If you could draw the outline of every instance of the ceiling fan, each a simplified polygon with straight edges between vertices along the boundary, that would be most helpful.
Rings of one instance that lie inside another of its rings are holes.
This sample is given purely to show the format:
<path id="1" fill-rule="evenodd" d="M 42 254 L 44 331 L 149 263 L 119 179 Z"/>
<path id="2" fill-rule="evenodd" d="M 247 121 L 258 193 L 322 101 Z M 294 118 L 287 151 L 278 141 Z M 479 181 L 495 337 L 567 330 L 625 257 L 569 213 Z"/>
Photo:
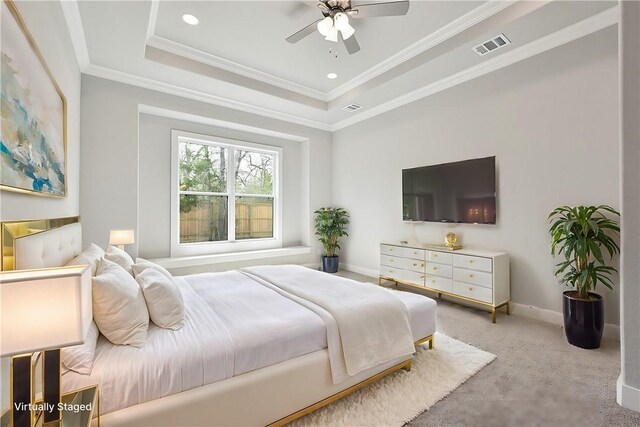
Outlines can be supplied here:
<path id="1" fill-rule="evenodd" d="M 352 5 L 350 0 L 320 0 L 315 6 L 320 9 L 324 17 L 315 21 L 287 38 L 285 39 L 291 43 L 296 43 L 316 31 L 325 36 L 325 40 L 336 42 L 341 38 L 349 54 L 353 54 L 359 51 L 360 47 L 354 35 L 355 29 L 349 24 L 349 18 L 359 19 L 369 17 L 392 16 L 402 16 L 408 13 L 409 5 L 409 1 L 405 0 L 397 1 L 356 5 Z M 308 4 L 314 2 L 302 2 Z"/>

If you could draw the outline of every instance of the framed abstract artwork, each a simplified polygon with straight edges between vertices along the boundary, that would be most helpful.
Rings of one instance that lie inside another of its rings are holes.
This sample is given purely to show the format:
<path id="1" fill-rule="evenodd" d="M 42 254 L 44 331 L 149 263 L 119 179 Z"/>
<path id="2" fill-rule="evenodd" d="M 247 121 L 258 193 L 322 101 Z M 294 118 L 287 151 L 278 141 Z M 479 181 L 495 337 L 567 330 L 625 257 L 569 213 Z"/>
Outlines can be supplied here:
<path id="1" fill-rule="evenodd" d="M 1 117 L 0 148 L 0 189 L 30 194 L 54 197 L 67 197 L 67 177 L 66 169 L 67 155 L 66 132 L 66 100 L 45 62 L 43 57 L 20 15 L 14 3 L 9 0 L 2 0 L 0 20 L 1 36 L 1 101 L 0 109 Z"/>

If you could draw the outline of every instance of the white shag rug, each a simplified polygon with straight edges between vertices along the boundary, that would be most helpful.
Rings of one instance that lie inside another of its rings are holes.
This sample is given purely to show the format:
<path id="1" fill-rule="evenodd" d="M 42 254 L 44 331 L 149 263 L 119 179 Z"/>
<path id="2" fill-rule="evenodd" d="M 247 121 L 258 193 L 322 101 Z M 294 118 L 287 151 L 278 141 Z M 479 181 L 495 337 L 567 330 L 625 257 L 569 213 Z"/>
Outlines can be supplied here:
<path id="1" fill-rule="evenodd" d="M 450 393 L 485 366 L 494 360 L 497 356 L 436 332 L 435 339 L 435 348 L 428 350 L 428 344 L 420 345 L 413 361 L 411 371 L 400 370 L 344 398 L 293 422 L 290 426 L 401 426 L 410 421 Z"/>

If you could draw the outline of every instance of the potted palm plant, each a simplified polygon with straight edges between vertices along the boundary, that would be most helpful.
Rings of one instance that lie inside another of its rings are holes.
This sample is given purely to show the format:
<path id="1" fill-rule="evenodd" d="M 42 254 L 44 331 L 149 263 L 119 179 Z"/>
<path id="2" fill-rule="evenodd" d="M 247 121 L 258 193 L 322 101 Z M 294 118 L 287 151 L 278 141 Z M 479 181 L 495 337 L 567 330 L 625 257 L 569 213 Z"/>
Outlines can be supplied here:
<path id="1" fill-rule="evenodd" d="M 349 236 L 345 229 L 349 222 L 349 215 L 347 211 L 341 208 L 324 207 L 315 211 L 315 224 L 316 234 L 323 246 L 324 254 L 322 257 L 322 271 L 333 273 L 338 271 L 339 263 L 339 259 L 337 252 L 340 248 L 339 239 L 344 236 Z"/>
<path id="2" fill-rule="evenodd" d="M 616 240 L 619 236 L 620 228 L 617 220 L 606 217 L 606 213 L 619 217 L 619 213 L 610 206 L 602 205 L 598 206 L 559 207 L 551 212 L 549 216 L 552 241 L 551 250 L 552 255 L 562 255 L 564 260 L 556 265 L 555 274 L 562 284 L 574 289 L 563 292 L 563 312 L 565 331 L 568 342 L 575 346 L 590 349 L 600 347 L 604 323 L 604 306 L 602 296 L 593 292 L 598 283 L 612 290 L 614 284 L 610 276 L 617 271 L 614 267 L 607 265 L 604 256 L 605 250 L 610 261 L 620 250 Z"/>

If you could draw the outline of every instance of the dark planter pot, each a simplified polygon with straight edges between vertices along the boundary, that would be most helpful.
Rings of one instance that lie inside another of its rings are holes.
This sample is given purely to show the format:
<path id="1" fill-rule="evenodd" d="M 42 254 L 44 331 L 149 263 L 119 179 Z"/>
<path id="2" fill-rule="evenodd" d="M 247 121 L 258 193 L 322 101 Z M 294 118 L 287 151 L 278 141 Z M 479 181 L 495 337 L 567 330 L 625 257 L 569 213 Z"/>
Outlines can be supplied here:
<path id="1" fill-rule="evenodd" d="M 602 296 L 594 293 L 589 293 L 589 295 L 598 298 L 593 300 L 584 300 L 572 295 L 575 291 L 565 291 L 563 294 L 563 309 L 565 333 L 569 343 L 575 346 L 586 349 L 592 349 L 599 348 L 600 346 L 604 325 L 604 305 Z"/>
<path id="2" fill-rule="evenodd" d="M 324 256 L 323 254 L 322 259 L 322 271 L 330 273 L 335 273 L 338 271 L 339 265 L 339 256 Z"/>

